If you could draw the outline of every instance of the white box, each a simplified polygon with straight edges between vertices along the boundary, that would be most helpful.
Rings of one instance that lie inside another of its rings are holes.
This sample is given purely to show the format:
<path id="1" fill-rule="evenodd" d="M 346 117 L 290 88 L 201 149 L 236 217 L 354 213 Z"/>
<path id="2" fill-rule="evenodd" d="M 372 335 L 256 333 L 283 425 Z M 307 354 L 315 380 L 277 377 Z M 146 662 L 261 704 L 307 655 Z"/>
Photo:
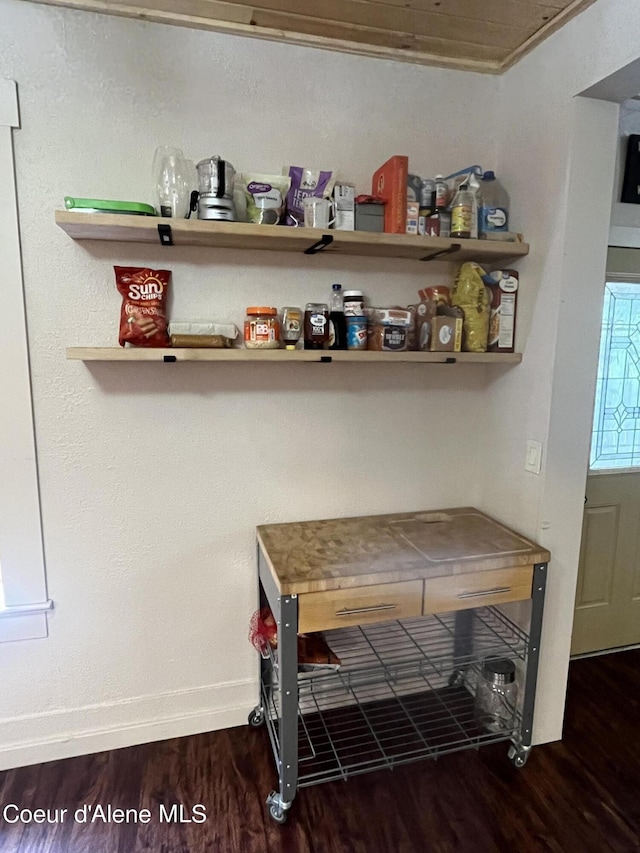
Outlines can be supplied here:
<path id="1" fill-rule="evenodd" d="M 355 186 L 348 184 L 336 184 L 334 188 L 334 196 L 336 221 L 333 227 L 337 230 L 346 230 L 351 231 L 355 230 Z"/>
<path id="2" fill-rule="evenodd" d="M 407 204 L 406 233 L 408 234 L 417 235 L 419 232 L 419 203 L 414 201 L 408 201 Z"/>

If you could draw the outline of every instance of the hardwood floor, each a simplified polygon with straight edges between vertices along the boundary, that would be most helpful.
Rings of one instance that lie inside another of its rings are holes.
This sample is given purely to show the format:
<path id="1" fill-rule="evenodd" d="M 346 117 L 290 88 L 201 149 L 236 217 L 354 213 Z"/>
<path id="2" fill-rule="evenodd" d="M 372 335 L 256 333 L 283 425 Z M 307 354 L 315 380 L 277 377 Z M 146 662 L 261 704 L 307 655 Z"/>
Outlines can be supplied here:
<path id="1" fill-rule="evenodd" d="M 300 853 L 541 853 L 629 853 L 640 849 L 640 650 L 575 661 L 571 666 L 565 735 L 563 742 L 534 748 L 525 769 L 517 770 L 507 761 L 505 744 L 370 774 L 299 791 L 286 826 L 277 826 L 267 815 L 263 800 L 276 782 L 267 732 L 246 727 L 19 769 L 0 774 L 0 853 Z M 150 823 L 77 823 L 73 818 L 74 809 L 99 803 L 125 809 L 150 809 Z M 29 809 L 69 809 L 64 822 L 55 824 L 7 824 L 1 812 L 10 802 Z M 160 810 L 181 803 L 187 807 L 205 804 L 207 819 L 202 823 L 160 823 Z"/>

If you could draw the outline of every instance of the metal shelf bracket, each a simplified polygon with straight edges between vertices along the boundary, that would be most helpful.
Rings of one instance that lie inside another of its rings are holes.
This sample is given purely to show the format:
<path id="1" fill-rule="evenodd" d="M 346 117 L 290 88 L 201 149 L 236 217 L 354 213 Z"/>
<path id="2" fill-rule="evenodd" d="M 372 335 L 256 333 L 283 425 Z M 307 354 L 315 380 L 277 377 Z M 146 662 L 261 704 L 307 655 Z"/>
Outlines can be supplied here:
<path id="1" fill-rule="evenodd" d="M 458 252 L 462 248 L 460 243 L 455 243 L 446 249 L 439 250 L 432 253 L 421 258 L 420 260 L 424 262 L 433 260 L 441 256 Z"/>
<path id="2" fill-rule="evenodd" d="M 332 235 L 328 234 L 323 234 L 321 238 L 316 242 L 304 250 L 304 254 L 315 254 L 323 250 L 332 244 L 334 239 Z"/>
<path id="3" fill-rule="evenodd" d="M 171 225 L 162 223 L 157 226 L 158 230 L 159 238 L 161 245 L 166 246 L 170 246 L 174 245 L 173 241 Z"/>

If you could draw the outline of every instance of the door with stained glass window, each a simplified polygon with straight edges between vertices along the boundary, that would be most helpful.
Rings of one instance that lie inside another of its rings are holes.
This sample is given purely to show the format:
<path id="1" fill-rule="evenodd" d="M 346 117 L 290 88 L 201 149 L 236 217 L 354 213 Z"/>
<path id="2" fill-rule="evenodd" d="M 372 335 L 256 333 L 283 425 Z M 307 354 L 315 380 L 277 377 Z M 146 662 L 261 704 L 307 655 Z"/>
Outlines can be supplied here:
<path id="1" fill-rule="evenodd" d="M 572 654 L 586 653 L 640 643 L 640 269 L 637 281 L 607 281 L 605 285 L 591 446 L 572 642 Z"/>

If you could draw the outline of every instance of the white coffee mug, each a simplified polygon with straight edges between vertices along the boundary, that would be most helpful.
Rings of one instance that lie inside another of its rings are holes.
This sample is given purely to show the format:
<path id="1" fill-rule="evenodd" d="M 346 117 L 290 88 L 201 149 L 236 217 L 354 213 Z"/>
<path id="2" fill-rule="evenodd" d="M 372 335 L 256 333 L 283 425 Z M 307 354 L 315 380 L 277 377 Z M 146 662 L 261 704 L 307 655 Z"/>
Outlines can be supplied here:
<path id="1" fill-rule="evenodd" d="M 335 211 L 333 203 L 329 200 L 324 198 L 312 196 L 308 196 L 303 199 L 304 223 L 304 227 L 326 230 L 335 222 Z"/>

